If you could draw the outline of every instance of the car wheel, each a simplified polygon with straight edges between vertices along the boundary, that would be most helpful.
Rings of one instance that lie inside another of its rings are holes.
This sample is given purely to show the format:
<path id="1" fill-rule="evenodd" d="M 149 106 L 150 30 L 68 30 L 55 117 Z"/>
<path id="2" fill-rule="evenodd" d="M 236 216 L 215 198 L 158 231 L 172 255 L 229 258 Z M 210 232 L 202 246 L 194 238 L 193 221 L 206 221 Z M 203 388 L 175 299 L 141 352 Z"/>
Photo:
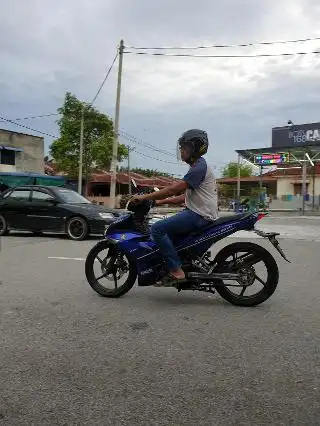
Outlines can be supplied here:
<path id="1" fill-rule="evenodd" d="M 88 235 L 89 231 L 88 228 L 88 224 L 86 220 L 84 218 L 80 217 L 73 217 L 68 221 L 67 226 L 67 234 L 70 239 L 78 241 L 85 240 Z"/>
<path id="2" fill-rule="evenodd" d="M 0 216 L 0 236 L 8 235 L 9 231 L 7 225 L 7 223 L 5 219 L 1 214 Z"/>

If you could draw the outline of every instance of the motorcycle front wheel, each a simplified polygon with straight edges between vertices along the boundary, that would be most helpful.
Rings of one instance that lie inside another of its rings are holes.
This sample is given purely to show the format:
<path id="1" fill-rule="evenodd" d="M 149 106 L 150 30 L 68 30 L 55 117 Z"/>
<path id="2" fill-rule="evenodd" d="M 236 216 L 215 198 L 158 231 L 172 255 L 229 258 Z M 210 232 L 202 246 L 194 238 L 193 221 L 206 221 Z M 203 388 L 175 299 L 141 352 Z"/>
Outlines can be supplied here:
<path id="1" fill-rule="evenodd" d="M 134 285 L 137 277 L 136 269 L 133 263 L 129 260 L 125 254 L 118 251 L 114 247 L 109 241 L 101 241 L 92 248 L 88 254 L 85 263 L 85 272 L 88 283 L 100 296 L 111 298 L 116 298 L 121 296 L 128 292 Z"/>
<path id="2" fill-rule="evenodd" d="M 231 282 L 229 286 L 227 282 L 223 282 L 223 285 L 217 285 L 215 288 L 218 294 L 223 298 L 234 305 L 248 307 L 260 304 L 267 300 L 275 291 L 277 287 L 279 279 L 279 272 L 277 264 L 274 258 L 266 249 L 259 245 L 248 242 L 233 243 L 223 248 L 217 255 L 214 261 L 217 265 L 214 272 L 236 273 L 240 273 L 241 279 L 237 282 Z"/>

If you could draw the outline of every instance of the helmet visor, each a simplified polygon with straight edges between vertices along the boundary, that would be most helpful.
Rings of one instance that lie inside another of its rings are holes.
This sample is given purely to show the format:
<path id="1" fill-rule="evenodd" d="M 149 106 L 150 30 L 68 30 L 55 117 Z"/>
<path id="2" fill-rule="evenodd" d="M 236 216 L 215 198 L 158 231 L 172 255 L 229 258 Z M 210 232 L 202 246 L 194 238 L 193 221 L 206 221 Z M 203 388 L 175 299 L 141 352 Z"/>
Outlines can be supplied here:
<path id="1" fill-rule="evenodd" d="M 194 147 L 192 142 L 186 142 L 182 139 L 179 139 L 177 143 L 177 160 L 186 162 L 187 161 L 193 156 L 194 152 Z"/>

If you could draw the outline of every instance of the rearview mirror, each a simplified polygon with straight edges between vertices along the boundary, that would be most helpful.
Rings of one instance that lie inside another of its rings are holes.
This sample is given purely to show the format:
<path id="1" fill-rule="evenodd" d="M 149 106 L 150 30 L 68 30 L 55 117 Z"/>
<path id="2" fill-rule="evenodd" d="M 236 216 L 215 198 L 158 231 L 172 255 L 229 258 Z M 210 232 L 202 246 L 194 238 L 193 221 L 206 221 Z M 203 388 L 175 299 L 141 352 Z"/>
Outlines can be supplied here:
<path id="1" fill-rule="evenodd" d="M 132 178 L 131 177 L 131 182 L 136 189 L 137 187 L 137 185 L 134 179 Z"/>

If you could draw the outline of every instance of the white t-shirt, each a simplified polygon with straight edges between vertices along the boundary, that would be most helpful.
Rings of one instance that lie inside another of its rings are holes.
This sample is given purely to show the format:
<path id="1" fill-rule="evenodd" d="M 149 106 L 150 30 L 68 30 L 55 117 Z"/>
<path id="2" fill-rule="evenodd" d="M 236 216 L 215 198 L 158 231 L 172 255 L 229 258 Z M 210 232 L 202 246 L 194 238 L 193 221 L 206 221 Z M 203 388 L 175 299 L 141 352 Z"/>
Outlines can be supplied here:
<path id="1" fill-rule="evenodd" d="M 185 199 L 186 207 L 208 220 L 215 220 L 218 216 L 218 201 L 216 180 L 212 170 L 208 166 L 206 160 L 201 156 L 190 168 L 188 172 L 183 179 L 188 185 L 185 195 Z"/>

